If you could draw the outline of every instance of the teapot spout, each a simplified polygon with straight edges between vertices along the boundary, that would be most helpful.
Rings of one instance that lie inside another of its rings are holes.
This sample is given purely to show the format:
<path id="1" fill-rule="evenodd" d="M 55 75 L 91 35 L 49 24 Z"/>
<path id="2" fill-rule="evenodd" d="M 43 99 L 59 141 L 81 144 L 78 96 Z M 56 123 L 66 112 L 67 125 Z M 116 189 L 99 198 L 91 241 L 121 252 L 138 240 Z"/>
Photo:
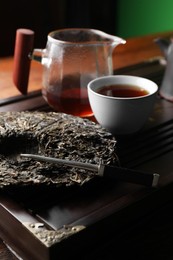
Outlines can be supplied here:
<path id="1" fill-rule="evenodd" d="M 168 54 L 168 50 L 171 42 L 170 41 L 170 40 L 162 38 L 156 38 L 154 41 L 159 47 L 162 52 L 163 53 L 165 58 L 167 58 Z"/>
<path id="2" fill-rule="evenodd" d="M 104 38 L 103 42 L 106 41 L 104 42 L 109 41 L 112 45 L 112 47 L 115 47 L 120 44 L 125 44 L 126 42 L 126 40 L 120 37 L 108 34 L 107 33 L 101 32 L 102 36 L 103 40 Z"/>
<path id="3" fill-rule="evenodd" d="M 114 37 L 113 47 L 115 47 L 120 44 L 125 44 L 126 42 L 126 40 L 122 38 L 115 36 Z"/>
<path id="4" fill-rule="evenodd" d="M 120 37 L 113 35 L 107 33 L 99 30 L 91 29 L 90 31 L 91 37 L 90 35 L 91 39 L 93 36 L 93 40 L 95 40 L 96 46 L 98 43 L 98 45 L 102 44 L 103 45 L 108 45 L 112 47 L 113 48 L 119 45 L 120 44 L 125 44 L 126 42 L 126 40 Z"/>

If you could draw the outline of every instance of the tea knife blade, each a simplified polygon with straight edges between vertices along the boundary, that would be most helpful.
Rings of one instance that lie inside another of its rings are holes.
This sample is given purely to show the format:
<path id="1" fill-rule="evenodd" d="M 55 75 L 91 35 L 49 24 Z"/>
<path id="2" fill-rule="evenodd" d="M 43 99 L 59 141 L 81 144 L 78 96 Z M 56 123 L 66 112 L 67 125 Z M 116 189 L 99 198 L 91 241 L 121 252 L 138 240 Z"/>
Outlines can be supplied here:
<path id="1" fill-rule="evenodd" d="M 20 157 L 23 157 L 33 159 L 37 161 L 48 162 L 50 163 L 64 165 L 72 167 L 80 168 L 93 171 L 97 173 L 98 176 L 116 180 L 118 181 L 134 183 L 138 184 L 152 187 L 156 187 L 158 184 L 159 179 L 160 175 L 156 173 L 150 173 L 127 168 L 125 168 L 117 166 L 113 166 L 101 164 L 94 164 L 81 162 L 72 160 L 68 160 L 56 158 L 33 154 L 20 154 Z"/>

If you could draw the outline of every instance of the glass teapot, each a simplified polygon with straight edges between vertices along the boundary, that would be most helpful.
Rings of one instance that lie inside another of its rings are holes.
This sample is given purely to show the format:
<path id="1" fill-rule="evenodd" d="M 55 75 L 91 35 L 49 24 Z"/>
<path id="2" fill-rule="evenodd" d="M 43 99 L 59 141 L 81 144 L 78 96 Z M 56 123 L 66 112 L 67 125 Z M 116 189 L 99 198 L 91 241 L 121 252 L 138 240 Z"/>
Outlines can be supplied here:
<path id="1" fill-rule="evenodd" d="M 33 47 L 34 32 L 27 29 L 18 29 L 16 33 L 16 39 L 14 57 L 14 65 L 13 77 L 14 83 L 20 91 L 21 93 L 26 94 L 31 60 L 39 61 L 43 66 L 42 93 L 44 98 L 53 110 L 82 117 L 87 117 L 93 115 L 89 102 L 87 88 L 87 84 L 94 78 L 113 74 L 112 57 L 112 52 L 115 47 L 120 44 L 124 44 L 126 41 L 119 37 L 107 34 L 101 31 L 93 29 L 75 28 L 70 28 L 53 31 L 48 34 L 47 44 L 45 49 L 32 49 Z"/>

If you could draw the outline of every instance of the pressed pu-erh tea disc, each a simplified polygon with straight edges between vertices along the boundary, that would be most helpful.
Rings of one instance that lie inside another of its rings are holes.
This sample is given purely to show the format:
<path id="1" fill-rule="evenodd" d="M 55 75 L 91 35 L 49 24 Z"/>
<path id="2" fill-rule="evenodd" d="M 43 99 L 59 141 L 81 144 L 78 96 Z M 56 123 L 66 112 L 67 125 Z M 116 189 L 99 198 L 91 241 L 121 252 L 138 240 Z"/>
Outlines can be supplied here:
<path id="1" fill-rule="evenodd" d="M 37 162 L 31 159 L 21 158 L 19 153 L 32 153 L 70 160 L 75 160 L 83 162 L 96 163 L 101 162 L 105 164 L 118 164 L 118 159 L 115 151 L 116 141 L 113 136 L 99 125 L 89 120 L 61 113 L 49 112 L 5 112 L 0 114 L 0 188 L 3 189 L 12 187 L 27 186 L 39 186 L 43 185 L 57 187 L 64 185 L 66 186 L 70 186 L 74 184 L 81 185 L 92 179 L 94 177 L 94 173 L 86 170 L 78 169 L 65 166 L 55 165 L 43 162 Z"/>

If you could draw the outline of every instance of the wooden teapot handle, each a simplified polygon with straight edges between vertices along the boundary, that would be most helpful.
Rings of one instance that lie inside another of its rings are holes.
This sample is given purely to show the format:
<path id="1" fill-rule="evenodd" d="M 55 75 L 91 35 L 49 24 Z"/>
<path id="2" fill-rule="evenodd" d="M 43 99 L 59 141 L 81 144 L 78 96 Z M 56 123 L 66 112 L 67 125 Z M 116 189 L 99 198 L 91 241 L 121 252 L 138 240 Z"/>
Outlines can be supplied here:
<path id="1" fill-rule="evenodd" d="M 18 90 L 23 94 L 27 94 L 29 77 L 31 59 L 29 57 L 33 49 L 34 39 L 34 31 L 33 31 L 29 29 L 17 29 L 16 34 L 15 44 L 14 53 L 14 58 L 13 77 L 13 81 Z"/>

